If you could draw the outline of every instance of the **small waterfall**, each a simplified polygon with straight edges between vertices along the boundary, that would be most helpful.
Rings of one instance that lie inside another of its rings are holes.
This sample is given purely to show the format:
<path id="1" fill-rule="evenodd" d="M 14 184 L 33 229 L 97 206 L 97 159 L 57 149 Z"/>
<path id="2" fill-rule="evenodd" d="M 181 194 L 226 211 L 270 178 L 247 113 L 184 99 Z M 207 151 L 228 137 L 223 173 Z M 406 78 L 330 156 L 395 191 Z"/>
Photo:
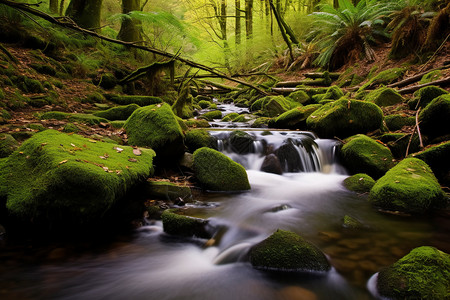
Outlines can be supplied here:
<path id="1" fill-rule="evenodd" d="M 345 174 L 345 170 L 336 162 L 336 152 L 341 142 L 330 139 L 319 139 L 312 132 L 290 131 L 245 131 L 237 130 L 235 131 L 213 131 L 209 132 L 217 139 L 217 149 L 244 166 L 248 170 L 261 170 L 279 174 L 289 172 L 315 172 Z"/>

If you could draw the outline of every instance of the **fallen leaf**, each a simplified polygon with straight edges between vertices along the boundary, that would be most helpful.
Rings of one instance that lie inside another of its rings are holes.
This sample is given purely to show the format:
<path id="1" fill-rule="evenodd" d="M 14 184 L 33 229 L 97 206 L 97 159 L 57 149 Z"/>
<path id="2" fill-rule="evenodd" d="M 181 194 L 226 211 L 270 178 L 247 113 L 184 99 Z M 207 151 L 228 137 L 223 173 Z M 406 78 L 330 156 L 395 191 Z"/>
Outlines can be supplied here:
<path id="1" fill-rule="evenodd" d="M 103 159 L 107 159 L 107 157 L 103 156 L 99 156 L 99 158 Z"/>
<path id="2" fill-rule="evenodd" d="M 137 162 L 137 159 L 133 158 L 129 158 L 128 161 L 133 162 Z"/>
<path id="3" fill-rule="evenodd" d="M 102 167 L 105 172 L 108 172 L 109 170 L 109 168 L 107 167 Z"/>
<path id="4" fill-rule="evenodd" d="M 60 164 L 60 165 L 65 163 L 69 160 L 65 159 L 67 160 L 64 160 L 58 163 Z"/>
<path id="5" fill-rule="evenodd" d="M 47 143 L 41 143 L 41 146 L 43 146 L 47 145 Z"/>
<path id="6" fill-rule="evenodd" d="M 70 144 L 72 147 L 76 147 L 76 145 L 72 143 Z"/>
<path id="7" fill-rule="evenodd" d="M 119 147 L 115 147 L 117 146 L 113 147 L 113 149 L 117 151 L 119 153 L 120 153 L 125 149 L 123 149 Z"/>
<path id="8" fill-rule="evenodd" d="M 116 174 L 120 175 L 122 172 L 122 170 L 116 170 Z"/>
<path id="9" fill-rule="evenodd" d="M 141 151 L 137 148 L 133 149 L 133 154 L 137 156 L 140 156 L 141 155 Z"/>
<path id="10" fill-rule="evenodd" d="M 90 139 L 89 142 L 94 143 L 98 142 L 97 141 Z"/>

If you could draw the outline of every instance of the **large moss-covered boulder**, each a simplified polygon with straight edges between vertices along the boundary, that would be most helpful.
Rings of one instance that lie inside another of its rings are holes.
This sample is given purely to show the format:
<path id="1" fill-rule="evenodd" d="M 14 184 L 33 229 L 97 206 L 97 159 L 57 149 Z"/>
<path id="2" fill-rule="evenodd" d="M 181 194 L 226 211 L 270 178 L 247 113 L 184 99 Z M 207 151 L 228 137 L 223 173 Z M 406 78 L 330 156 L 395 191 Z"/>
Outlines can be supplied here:
<path id="1" fill-rule="evenodd" d="M 380 88 L 375 90 L 369 93 L 365 98 L 366 101 L 374 103 L 378 105 L 379 106 L 389 106 L 401 103 L 404 101 L 403 97 L 395 90 L 391 88 L 383 87 Z"/>
<path id="2" fill-rule="evenodd" d="M 341 99 L 334 102 L 326 104 L 311 114 L 307 119 L 307 126 L 309 130 L 313 131 L 323 138 L 331 138 L 336 136 L 342 138 L 344 138 L 359 133 L 366 133 L 380 128 L 383 118 L 383 114 L 380 108 L 376 105 L 372 103 L 356 100 L 351 100 Z"/>
<path id="3" fill-rule="evenodd" d="M 92 115 L 96 115 L 95 116 L 107 119 L 111 121 L 120 120 L 127 120 L 136 109 L 140 108 L 140 106 L 136 104 L 130 104 L 130 105 L 114 107 L 106 110 L 97 112 Z"/>
<path id="4" fill-rule="evenodd" d="M 420 152 L 412 154 L 412 156 L 422 160 L 428 164 L 433 171 L 436 176 L 441 184 L 445 186 L 450 186 L 450 160 L 448 159 L 450 156 L 450 141 L 448 141 L 437 145 Z"/>
<path id="5" fill-rule="evenodd" d="M 249 253 L 250 257 L 250 261 L 254 268 L 271 271 L 298 272 L 324 272 L 329 271 L 331 267 L 327 259 L 321 250 L 295 233 L 288 231 L 278 230 L 266 239 L 252 247 Z"/>
<path id="6" fill-rule="evenodd" d="M 387 147 L 364 135 L 356 135 L 348 139 L 346 144 L 342 147 L 341 152 L 342 163 L 352 174 L 359 173 L 365 173 L 375 178 L 379 178 L 385 174 L 392 166 L 393 157 L 391 151 Z"/>
<path id="7" fill-rule="evenodd" d="M 345 179 L 343 182 L 344 185 L 348 190 L 353 191 L 359 193 L 368 193 L 371 189 L 375 183 L 375 181 L 368 175 L 363 173 L 359 173 Z"/>
<path id="8" fill-rule="evenodd" d="M 414 116 L 410 116 L 403 114 L 394 114 L 386 116 L 385 116 L 384 120 L 386 125 L 390 131 L 394 131 L 402 129 L 405 126 L 413 126 L 415 123 L 415 118 Z"/>
<path id="9" fill-rule="evenodd" d="M 290 129 L 306 129 L 306 120 L 311 114 L 323 105 L 317 104 L 311 104 L 313 105 L 301 106 L 297 107 L 287 111 L 276 118 L 268 125 L 275 128 Z"/>
<path id="10" fill-rule="evenodd" d="M 179 209 L 168 209 L 162 213 L 161 217 L 163 224 L 163 229 L 166 233 L 179 236 L 188 237 L 211 238 L 211 234 L 205 229 L 208 224 L 208 220 L 206 220 L 189 216 L 183 214 L 185 210 Z"/>
<path id="11" fill-rule="evenodd" d="M 9 134 L 0 133 L 0 158 L 6 157 L 10 155 L 12 153 L 18 148 L 19 144 L 14 138 L 14 137 Z"/>
<path id="12" fill-rule="evenodd" d="M 201 118 L 203 118 L 207 120 L 212 121 L 215 119 L 222 119 L 222 112 L 219 110 L 214 110 L 205 113 L 201 115 Z"/>
<path id="13" fill-rule="evenodd" d="M 426 135 L 430 138 L 433 138 L 441 136 L 450 134 L 450 94 L 446 94 L 438 97 L 433 100 L 421 111 L 419 115 L 420 127 L 422 134 Z"/>
<path id="14" fill-rule="evenodd" d="M 22 219 L 45 223 L 53 223 L 78 224 L 92 221 L 100 217 L 119 201 L 133 186 L 147 179 L 154 172 L 152 163 L 155 153 L 151 150 L 141 149 L 141 156 L 134 155 L 132 147 L 116 146 L 110 143 L 97 142 L 87 139 L 75 134 L 69 135 L 52 130 L 46 130 L 36 134 L 25 142 L 11 155 L 5 159 L 0 176 L 0 186 L 6 188 L 1 192 L 7 199 L 7 208 L 10 213 Z"/>
<path id="15" fill-rule="evenodd" d="M 378 273 L 377 284 L 377 290 L 380 295 L 389 299 L 434 299 L 439 300 L 450 299 L 450 255 L 433 247 L 423 246 L 414 249 L 408 254 L 400 259 L 392 265 L 382 270 Z"/>
<path id="16" fill-rule="evenodd" d="M 340 88 L 338 86 L 334 85 L 327 89 L 325 93 L 321 94 L 317 94 L 312 97 L 312 98 L 314 101 L 314 102 L 318 103 L 323 100 L 337 100 L 344 96 L 344 94 Z"/>
<path id="17" fill-rule="evenodd" d="M 260 115 L 268 117 L 275 117 L 288 110 L 291 109 L 291 103 L 283 96 L 267 96 L 257 100 L 251 105 L 250 109 L 254 112 L 258 111 Z"/>
<path id="18" fill-rule="evenodd" d="M 158 159 L 165 160 L 175 160 L 181 157 L 185 150 L 184 141 L 184 134 L 171 108 L 167 103 L 142 107 L 134 111 L 132 115 L 129 117 L 124 126 L 127 132 L 128 138 L 128 143 L 131 145 L 150 147 L 155 150 Z"/>
<path id="19" fill-rule="evenodd" d="M 297 90 L 299 91 L 295 91 L 289 94 L 287 97 L 288 98 L 292 99 L 292 101 L 296 102 L 303 105 L 312 104 L 311 102 L 311 98 L 306 92 L 302 90 Z"/>
<path id="20" fill-rule="evenodd" d="M 215 150 L 204 147 L 196 150 L 194 153 L 194 173 L 201 184 L 205 189 L 215 191 L 238 191 L 251 189 L 248 179 L 245 169 L 239 164 L 233 161 L 225 155 Z"/>
<path id="21" fill-rule="evenodd" d="M 423 213 L 432 208 L 441 207 L 445 206 L 446 202 L 443 193 L 437 180 L 429 166 L 421 160 L 416 158 L 406 158 L 390 170 L 376 182 L 370 192 L 369 198 L 373 205 L 384 210 L 399 211 L 407 213 L 419 214 Z"/>
<path id="22" fill-rule="evenodd" d="M 408 101 L 408 106 L 412 109 L 416 109 L 419 107 L 425 108 L 433 99 L 442 95 L 448 94 L 449 93 L 445 90 L 437 86 L 428 86 L 420 89 L 415 92 L 414 91 L 413 97 L 412 99 Z"/>
<path id="23" fill-rule="evenodd" d="M 188 131 L 187 130 L 185 137 L 185 143 L 188 149 L 188 151 L 192 153 L 199 148 L 206 147 L 214 147 L 217 140 L 213 137 L 211 135 L 207 130 L 201 129 L 193 129 Z"/>
<path id="24" fill-rule="evenodd" d="M 406 69 L 404 68 L 390 68 L 392 69 L 387 69 L 382 71 L 378 73 L 372 77 L 363 85 L 362 85 L 358 91 L 361 91 L 371 87 L 377 86 L 381 84 L 385 84 L 383 85 L 389 84 L 399 79 L 405 73 Z"/>

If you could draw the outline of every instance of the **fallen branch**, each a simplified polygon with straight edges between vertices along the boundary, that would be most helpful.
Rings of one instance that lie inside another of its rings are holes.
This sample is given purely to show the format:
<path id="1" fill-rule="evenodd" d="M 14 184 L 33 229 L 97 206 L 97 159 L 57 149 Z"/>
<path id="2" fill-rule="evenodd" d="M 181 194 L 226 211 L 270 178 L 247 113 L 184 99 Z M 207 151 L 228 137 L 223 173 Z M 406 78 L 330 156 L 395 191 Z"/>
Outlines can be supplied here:
<path id="1" fill-rule="evenodd" d="M 442 86 L 440 87 L 446 86 L 450 84 L 450 77 L 446 77 L 446 78 L 423 84 L 414 86 L 407 88 L 402 89 L 398 91 L 401 94 L 409 94 L 415 92 L 415 91 L 427 86 L 433 85 Z"/>
<path id="2" fill-rule="evenodd" d="M 386 86 L 392 88 L 397 87 L 401 87 L 406 86 L 410 84 L 414 83 L 422 79 L 422 77 L 430 72 L 434 71 L 439 70 L 445 69 L 450 67 L 450 65 L 443 65 L 445 66 L 438 67 L 421 73 L 405 79 L 401 81 L 391 84 L 390 84 Z"/>
<path id="3" fill-rule="evenodd" d="M 315 79 L 318 78 L 326 78 L 326 73 L 324 72 L 322 73 L 316 72 L 312 73 L 308 73 L 302 74 L 307 78 Z M 328 73 L 329 78 L 332 79 L 338 79 L 341 74 L 339 73 Z"/>
<path id="4" fill-rule="evenodd" d="M 83 33 L 110 42 L 123 45 L 128 47 L 140 49 L 149 52 L 165 57 L 171 58 L 181 62 L 187 65 L 195 68 L 204 70 L 225 79 L 242 84 L 258 91 L 260 94 L 267 95 L 267 93 L 261 89 L 247 82 L 233 78 L 225 74 L 207 66 L 175 55 L 175 54 L 170 53 L 157 49 L 135 44 L 130 42 L 126 42 L 114 39 L 80 27 L 72 21 L 67 21 L 67 18 L 63 18 L 57 19 L 52 16 L 41 11 L 33 8 L 27 3 L 19 3 L 8 0 L 0 0 L 0 3 L 19 10 L 27 12 L 46 20 L 51 23 Z"/>
<path id="5" fill-rule="evenodd" d="M 274 87 L 270 89 L 274 92 L 280 94 L 288 94 L 293 92 L 297 90 L 298 90 L 298 88 L 292 87 Z"/>
<path id="6" fill-rule="evenodd" d="M 420 122 L 418 120 L 418 116 L 420 112 L 421 108 L 419 108 L 416 113 L 416 114 L 415 118 L 417 131 L 419 138 L 420 146 L 422 150 L 424 148 L 421 134 L 419 124 Z"/>
<path id="7" fill-rule="evenodd" d="M 207 80 L 202 80 L 202 82 L 206 84 L 223 90 L 232 91 L 239 91 L 242 89 L 234 87 L 225 85 L 211 81 Z"/>
<path id="8" fill-rule="evenodd" d="M 148 74 L 153 74 L 158 71 L 167 68 L 171 71 L 170 72 L 171 81 L 173 84 L 174 78 L 174 71 L 173 73 L 174 65 L 174 60 L 170 60 L 166 62 L 155 62 L 147 66 L 139 68 L 128 75 L 121 80 L 120 79 L 119 84 L 123 84 L 138 80 L 140 78 L 147 75 Z"/>

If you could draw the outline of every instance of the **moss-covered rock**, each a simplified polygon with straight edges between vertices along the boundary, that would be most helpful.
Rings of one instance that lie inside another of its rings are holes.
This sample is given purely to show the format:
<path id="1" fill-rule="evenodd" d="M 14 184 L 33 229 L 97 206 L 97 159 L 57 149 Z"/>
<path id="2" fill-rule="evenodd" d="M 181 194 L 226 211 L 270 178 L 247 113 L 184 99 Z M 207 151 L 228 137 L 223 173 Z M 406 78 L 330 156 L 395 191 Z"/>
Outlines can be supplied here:
<path id="1" fill-rule="evenodd" d="M 334 85 L 330 87 L 329 87 L 324 95 L 322 99 L 330 99 L 337 100 L 344 96 L 344 94 L 343 92 L 338 86 Z"/>
<path id="2" fill-rule="evenodd" d="M 306 120 L 311 114 L 323 105 L 317 104 L 312 104 L 305 106 L 300 106 L 287 111 L 276 118 L 271 122 L 270 121 L 270 126 L 275 128 L 290 129 L 306 129 Z"/>
<path id="3" fill-rule="evenodd" d="M 32 63 L 28 65 L 39 73 L 47 75 L 54 76 L 56 75 L 56 69 L 49 65 L 40 64 L 36 63 Z"/>
<path id="4" fill-rule="evenodd" d="M 239 117 L 239 114 L 237 113 L 232 113 L 228 114 L 222 118 L 222 121 L 225 122 L 232 122 L 235 118 Z"/>
<path id="5" fill-rule="evenodd" d="M 443 193 L 437 180 L 429 166 L 421 160 L 416 158 L 406 158 L 390 170 L 376 182 L 370 192 L 370 201 L 376 206 L 384 210 L 391 210 L 409 213 L 420 214 L 425 212 L 431 208 L 440 207 L 444 206 L 446 202 L 444 198 Z"/>
<path id="6" fill-rule="evenodd" d="M 346 228 L 347 229 L 355 230 L 364 229 L 366 226 L 354 217 L 347 215 L 345 215 L 343 219 L 342 227 Z"/>
<path id="7" fill-rule="evenodd" d="M 379 106 L 389 106 L 401 103 L 404 101 L 403 97 L 395 90 L 391 88 L 383 87 L 381 87 L 369 93 L 365 98 L 366 101 L 374 103 L 378 105 Z"/>
<path id="8" fill-rule="evenodd" d="M 2 108 L 0 108 L 0 124 L 3 124 L 7 122 L 7 120 L 10 120 L 11 118 L 11 114 L 6 110 Z"/>
<path id="9" fill-rule="evenodd" d="M 266 239 L 252 247 L 249 253 L 250 257 L 250 261 L 254 268 L 271 271 L 298 272 L 325 272 L 330 270 L 331 266 L 323 253 L 314 245 L 305 240 L 294 232 L 278 230 Z"/>
<path id="10" fill-rule="evenodd" d="M 161 98 L 152 96 L 143 96 L 133 95 L 129 96 L 125 95 L 115 95 L 109 97 L 108 96 L 109 100 L 117 104 L 122 105 L 136 104 L 140 106 L 145 106 L 162 103 L 163 101 Z"/>
<path id="11" fill-rule="evenodd" d="M 450 299 L 450 255 L 433 247 L 423 246 L 414 249 L 408 254 L 389 267 L 385 268 L 378 273 L 377 284 L 377 290 L 381 296 L 391 299 Z"/>
<path id="12" fill-rule="evenodd" d="M 211 121 L 215 119 L 222 119 L 222 112 L 219 110 L 214 110 L 205 113 L 200 116 L 200 117 L 205 119 Z"/>
<path id="13" fill-rule="evenodd" d="M 116 77 L 111 73 L 104 73 L 106 74 L 102 74 L 99 78 L 97 78 L 92 82 L 96 85 L 98 85 L 103 88 L 107 90 L 112 89 L 117 85 L 118 81 Z"/>
<path id="14" fill-rule="evenodd" d="M 406 154 L 408 148 L 408 153 L 416 152 L 420 150 L 420 141 L 418 135 L 415 133 L 411 140 L 411 134 L 397 133 L 388 133 L 383 135 L 378 139 L 387 146 L 391 151 L 392 155 L 396 158 L 404 158 Z"/>
<path id="15" fill-rule="evenodd" d="M 325 105 L 312 113 L 307 119 L 307 126 L 309 130 L 313 131 L 323 138 L 336 137 L 344 138 L 359 133 L 366 133 L 380 128 L 383 118 L 383 114 L 380 108 L 376 105 L 372 103 L 356 100 L 351 100 L 341 99 Z"/>
<path id="16" fill-rule="evenodd" d="M 205 189 L 215 191 L 238 191 L 251 189 L 245 169 L 240 165 L 218 151 L 205 147 L 202 148 L 198 149 L 194 152 L 194 169 L 196 177 Z"/>
<path id="17" fill-rule="evenodd" d="M 435 81 L 439 79 L 443 76 L 443 74 L 441 70 L 434 70 L 422 76 L 421 81 L 420 79 L 419 84 L 420 84 L 431 83 L 429 82 Z"/>
<path id="18" fill-rule="evenodd" d="M 419 107 L 425 108 L 432 100 L 442 95 L 448 94 L 449 93 L 445 90 L 437 86 L 428 86 L 420 89 L 415 92 L 414 91 L 413 97 L 412 99 L 408 101 L 408 106 L 412 109 L 416 109 Z"/>
<path id="19" fill-rule="evenodd" d="M 268 126 L 268 125 L 272 119 L 273 118 L 265 117 L 261 117 L 256 119 L 255 119 L 253 123 L 251 125 L 252 128 L 267 128 Z"/>
<path id="20" fill-rule="evenodd" d="M 229 145 L 232 151 L 233 152 L 241 154 L 245 154 L 252 153 L 254 150 L 254 145 L 255 137 L 252 135 L 246 132 L 239 130 L 235 130 L 230 134 L 228 139 Z"/>
<path id="21" fill-rule="evenodd" d="M 385 116 L 384 120 L 386 124 L 386 125 L 390 131 L 394 131 L 399 130 L 405 126 L 413 126 L 415 123 L 415 117 L 402 114 L 393 114 L 391 115 Z"/>
<path id="22" fill-rule="evenodd" d="M 210 125 L 208 121 L 203 119 L 188 119 L 183 122 L 189 127 L 196 128 L 206 128 L 210 127 Z"/>
<path id="23" fill-rule="evenodd" d="M 203 109 L 210 107 L 212 105 L 211 101 L 206 100 L 202 100 L 198 102 L 198 105 Z"/>
<path id="24" fill-rule="evenodd" d="M 52 130 L 46 130 L 36 134 L 25 142 L 12 154 L 7 158 L 0 175 L 0 182 L 2 186 L 6 187 L 7 207 L 10 213 L 24 220 L 33 220 L 33 222 L 65 226 L 71 226 L 70 223 L 79 224 L 86 222 L 96 221 L 121 199 L 134 185 L 147 179 L 153 172 L 153 166 L 152 161 L 155 154 L 152 150 L 142 149 L 139 157 L 134 155 L 131 147 L 120 146 L 124 150 L 119 152 L 113 149 L 114 145 L 107 143 L 98 142 L 94 143 L 87 139 L 77 135 L 69 135 Z"/>
<path id="25" fill-rule="evenodd" d="M 0 133 L 0 158 L 3 158 L 8 156 L 11 154 L 18 148 L 19 144 L 14 138 L 14 137 L 9 134 Z"/>
<path id="26" fill-rule="evenodd" d="M 80 130 L 75 124 L 71 123 L 67 123 L 67 125 L 66 123 L 63 129 L 63 132 L 68 133 L 76 133 L 80 131 Z"/>
<path id="27" fill-rule="evenodd" d="M 312 104 L 311 101 L 311 97 L 303 90 L 299 90 L 291 93 L 286 97 L 290 98 L 293 101 L 303 105 Z"/>
<path id="28" fill-rule="evenodd" d="M 450 163 L 448 158 L 450 157 L 450 141 L 448 141 L 429 148 L 423 151 L 416 153 L 412 154 L 412 156 L 422 160 L 428 164 L 440 182 L 445 186 L 450 186 Z"/>
<path id="29" fill-rule="evenodd" d="M 94 92 L 81 99 L 82 104 L 83 103 L 89 103 L 94 104 L 98 107 L 99 107 L 101 103 L 105 102 L 106 98 L 101 94 L 97 92 Z M 107 106 L 105 103 L 104 106 L 105 104 L 107 108 Z"/>
<path id="30" fill-rule="evenodd" d="M 263 116 L 270 117 L 274 117 L 292 108 L 290 102 L 283 96 L 266 96 L 255 101 L 250 107 L 251 111 L 256 112 Z"/>
<path id="31" fill-rule="evenodd" d="M 102 111 L 97 112 L 92 115 L 96 115 L 95 116 L 107 119 L 111 121 L 120 120 L 127 120 L 136 109 L 140 108 L 140 106 L 136 104 L 129 104 L 131 105 L 123 106 L 119 106 L 115 107 Z"/>
<path id="32" fill-rule="evenodd" d="M 371 189 L 375 183 L 375 181 L 368 175 L 363 173 L 359 173 L 345 179 L 343 182 L 344 185 L 348 190 L 353 191 L 359 193 L 368 193 Z"/>
<path id="33" fill-rule="evenodd" d="M 49 111 L 51 112 L 46 112 L 40 115 L 40 119 L 43 120 L 55 119 L 58 120 L 67 120 L 71 122 L 77 122 L 85 124 L 94 125 L 96 125 L 102 123 L 108 123 L 108 120 L 105 119 L 100 117 L 95 116 L 91 114 L 72 113 L 68 113 L 56 111 Z"/>
<path id="34" fill-rule="evenodd" d="M 421 111 L 419 115 L 420 127 L 422 133 L 430 138 L 430 139 L 450 134 L 450 94 L 446 94 L 438 97 L 433 100 Z"/>
<path id="35" fill-rule="evenodd" d="M 358 91 L 364 90 L 368 88 L 382 84 L 386 85 L 391 83 L 395 81 L 405 74 L 403 73 L 407 70 L 403 68 L 391 68 L 393 69 L 388 69 L 380 72 L 370 79 L 363 86 L 362 85 Z"/>
<path id="36" fill-rule="evenodd" d="M 392 167 L 393 163 L 392 164 L 393 157 L 391 151 L 387 147 L 364 135 L 358 135 L 348 138 L 347 143 L 342 147 L 341 152 L 342 164 L 352 173 L 366 173 L 374 178 L 378 178 L 382 176 Z"/>
<path id="37" fill-rule="evenodd" d="M 41 82 L 35 79 L 32 79 L 25 76 L 23 76 L 18 84 L 18 87 L 23 91 L 26 93 L 43 93 L 46 91 L 45 90 Z"/>
<path id="38" fill-rule="evenodd" d="M 187 147 L 189 152 L 192 153 L 196 150 L 203 147 L 213 147 L 215 139 L 209 134 L 209 132 L 203 129 L 194 129 L 186 132 L 185 139 L 185 144 Z"/>
<path id="39" fill-rule="evenodd" d="M 142 107 L 134 111 L 132 115 L 129 117 L 124 126 L 127 132 L 128 138 L 128 143 L 132 145 L 143 146 L 148 146 L 155 150 L 158 159 L 164 160 L 177 160 L 181 157 L 185 150 L 184 141 L 184 135 L 180 126 L 169 104 L 164 103 Z"/>
<path id="40" fill-rule="evenodd" d="M 145 194 L 147 198 L 165 200 L 176 200 L 179 198 L 183 199 L 184 201 L 188 201 L 192 199 L 192 194 L 190 188 L 186 186 L 180 186 L 170 182 L 162 181 L 147 181 L 145 185 Z"/>
<path id="41" fill-rule="evenodd" d="M 208 220 L 201 219 L 183 215 L 184 211 L 181 209 L 168 209 L 163 212 L 161 216 L 163 224 L 163 229 L 166 233 L 179 236 L 188 237 L 211 238 L 211 234 L 205 229 L 208 224 Z"/>

